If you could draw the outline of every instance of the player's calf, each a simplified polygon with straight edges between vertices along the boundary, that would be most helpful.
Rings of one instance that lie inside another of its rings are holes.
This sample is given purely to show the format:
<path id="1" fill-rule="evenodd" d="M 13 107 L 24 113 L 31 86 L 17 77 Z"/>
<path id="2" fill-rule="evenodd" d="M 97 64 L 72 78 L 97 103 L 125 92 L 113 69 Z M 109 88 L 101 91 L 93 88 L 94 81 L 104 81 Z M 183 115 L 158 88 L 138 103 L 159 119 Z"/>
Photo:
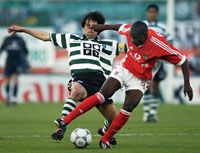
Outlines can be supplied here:
<path id="1" fill-rule="evenodd" d="M 58 128 L 65 128 L 67 124 L 61 119 L 56 119 L 54 122 Z"/>

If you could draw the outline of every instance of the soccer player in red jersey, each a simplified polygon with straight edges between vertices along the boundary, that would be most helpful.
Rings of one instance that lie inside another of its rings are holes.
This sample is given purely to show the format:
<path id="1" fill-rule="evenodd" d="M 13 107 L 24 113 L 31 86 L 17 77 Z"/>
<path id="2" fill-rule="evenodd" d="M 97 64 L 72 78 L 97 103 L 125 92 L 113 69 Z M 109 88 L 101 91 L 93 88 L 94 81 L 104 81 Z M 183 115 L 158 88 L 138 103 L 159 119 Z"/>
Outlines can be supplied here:
<path id="1" fill-rule="evenodd" d="M 69 124 L 73 120 L 79 116 L 86 112 L 96 105 L 104 103 L 105 98 L 111 97 L 117 90 L 124 86 L 126 90 L 125 99 L 123 106 L 119 113 L 115 118 L 111 124 L 109 128 L 101 139 L 99 143 L 101 148 L 110 148 L 111 146 L 109 143 L 110 138 L 120 130 L 124 126 L 135 107 L 138 105 L 143 95 L 147 88 L 149 80 L 153 79 L 152 78 L 152 69 L 158 59 L 164 60 L 173 64 L 181 66 L 184 79 L 184 94 L 188 96 L 191 101 L 193 98 L 193 91 L 190 85 L 188 64 L 185 56 L 169 43 L 166 40 L 161 34 L 157 33 L 153 30 L 148 28 L 144 22 L 140 21 L 135 21 L 132 25 L 128 24 L 122 25 L 97 25 L 90 27 L 99 32 L 106 30 L 118 30 L 120 35 L 125 35 L 127 39 L 128 49 L 129 49 L 125 57 L 117 68 L 113 70 L 109 77 L 105 81 L 99 92 L 91 96 L 86 99 L 67 116 L 63 120 L 57 119 L 57 127 L 63 127 Z"/>

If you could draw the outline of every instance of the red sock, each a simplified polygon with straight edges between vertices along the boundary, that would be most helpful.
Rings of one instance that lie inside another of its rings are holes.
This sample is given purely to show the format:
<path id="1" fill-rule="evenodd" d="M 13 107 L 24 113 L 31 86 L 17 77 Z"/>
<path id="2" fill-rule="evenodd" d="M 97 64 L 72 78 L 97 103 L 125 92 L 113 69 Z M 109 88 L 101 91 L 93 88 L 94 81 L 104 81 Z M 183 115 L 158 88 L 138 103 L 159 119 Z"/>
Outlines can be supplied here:
<path id="1" fill-rule="evenodd" d="M 127 121 L 129 117 L 131 114 L 131 113 L 126 111 L 122 109 L 121 109 L 120 113 L 115 117 L 108 129 L 104 135 L 101 139 L 104 143 L 105 142 L 109 141 L 111 137 L 119 131 L 124 125 Z"/>
<path id="2" fill-rule="evenodd" d="M 90 110 L 92 108 L 98 104 L 100 104 L 104 102 L 104 96 L 100 93 L 96 93 L 96 94 L 91 96 L 87 98 L 83 101 L 71 112 L 66 116 L 63 118 L 64 122 L 68 124 L 73 120 L 79 116 Z"/>

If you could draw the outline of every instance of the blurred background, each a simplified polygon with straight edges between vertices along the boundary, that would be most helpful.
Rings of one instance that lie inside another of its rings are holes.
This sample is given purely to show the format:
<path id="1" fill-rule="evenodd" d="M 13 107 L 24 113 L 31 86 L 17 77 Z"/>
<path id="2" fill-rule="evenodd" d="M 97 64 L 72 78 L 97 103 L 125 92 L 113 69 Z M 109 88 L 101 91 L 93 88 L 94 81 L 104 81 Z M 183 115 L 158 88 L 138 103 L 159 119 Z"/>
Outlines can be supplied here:
<path id="1" fill-rule="evenodd" d="M 174 45 L 187 55 L 189 61 L 193 61 L 194 56 L 197 60 L 196 67 L 199 71 L 195 72 L 191 69 L 191 82 L 194 92 L 194 100 L 188 104 L 200 104 L 200 0 L 159 0 L 155 1 L 147 0 L 99 0 L 95 1 L 73 0 L 54 0 L 39 0 L 41 1 L 29 0 L 18 1 L 10 0 L 0 1 L 0 45 L 6 36 L 8 36 L 7 27 L 13 24 L 43 30 L 48 32 L 65 33 L 72 33 L 81 34 L 82 30 L 80 24 L 82 18 L 87 12 L 97 10 L 102 12 L 105 16 L 108 23 L 131 23 L 136 20 L 146 20 L 146 8 L 150 3 L 154 3 L 158 5 L 160 9 L 159 21 L 160 21 L 168 25 L 169 33 L 173 35 L 175 40 Z M 55 47 L 49 42 L 43 42 L 24 34 L 20 34 L 26 42 L 29 51 L 28 58 L 31 67 L 29 72 L 20 75 L 19 82 L 19 93 L 17 98 L 19 102 L 39 102 L 46 103 L 50 102 L 55 103 L 59 102 L 62 103 L 68 95 L 67 87 L 67 83 L 70 78 L 67 57 L 67 51 Z M 179 69 L 169 64 L 165 64 L 167 69 L 167 79 L 161 83 L 161 90 L 163 97 L 165 103 L 178 103 L 183 102 L 188 103 L 182 92 L 183 79 Z M 0 101 L 3 102 L 5 98 L 4 84 L 2 74 L 5 63 L 6 54 L 2 53 L 0 56 Z M 110 38 L 124 42 L 126 41 L 118 35 L 117 32 L 103 32 L 99 37 L 106 38 Z M 115 96 L 115 101 L 122 102 L 124 97 L 119 95 L 120 90 Z M 116 64 L 117 64 L 122 57 L 118 57 L 116 60 Z"/>

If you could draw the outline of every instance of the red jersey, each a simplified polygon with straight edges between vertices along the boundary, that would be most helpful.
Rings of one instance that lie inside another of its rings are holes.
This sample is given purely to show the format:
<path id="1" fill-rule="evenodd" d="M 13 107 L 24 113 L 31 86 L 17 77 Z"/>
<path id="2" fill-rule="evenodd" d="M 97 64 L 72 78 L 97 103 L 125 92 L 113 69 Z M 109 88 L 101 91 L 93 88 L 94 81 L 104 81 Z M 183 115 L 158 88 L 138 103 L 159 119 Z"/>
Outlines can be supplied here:
<path id="1" fill-rule="evenodd" d="M 151 29 L 148 29 L 148 35 L 146 40 L 143 45 L 139 46 L 137 46 L 132 43 L 132 39 L 130 35 L 131 24 L 123 24 L 119 29 L 119 34 L 124 35 L 126 36 L 127 40 L 128 47 L 128 51 L 125 57 L 122 62 L 123 66 L 127 69 L 134 75 L 139 78 L 148 79 L 152 79 L 152 70 L 156 63 L 158 59 L 163 60 L 164 60 L 173 64 L 180 65 L 182 65 L 186 59 L 186 56 L 182 54 L 179 50 L 174 47 L 159 33 Z"/>

